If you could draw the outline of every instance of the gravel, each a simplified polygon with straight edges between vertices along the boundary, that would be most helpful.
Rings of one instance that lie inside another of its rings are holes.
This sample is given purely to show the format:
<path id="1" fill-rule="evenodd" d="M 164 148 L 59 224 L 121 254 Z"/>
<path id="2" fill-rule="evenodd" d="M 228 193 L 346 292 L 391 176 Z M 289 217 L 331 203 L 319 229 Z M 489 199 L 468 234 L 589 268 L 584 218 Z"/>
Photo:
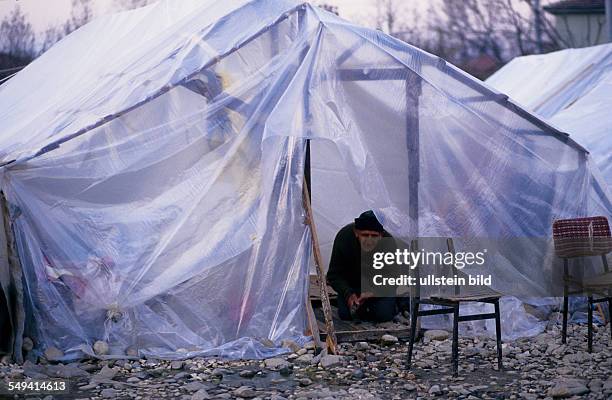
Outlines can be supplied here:
<path id="1" fill-rule="evenodd" d="M 452 377 L 451 341 L 445 331 L 426 331 L 424 340 L 414 346 L 412 370 L 405 369 L 407 344 L 401 339 L 338 344 L 338 354 L 317 353 L 311 343 L 297 349 L 294 342 L 285 344 L 294 353 L 263 360 L 229 360 L 198 357 L 183 361 L 145 360 L 87 360 L 66 364 L 26 363 L 22 366 L 0 362 L 0 380 L 11 378 L 22 379 L 66 376 L 74 387 L 72 394 L 78 398 L 120 398 L 139 400 L 150 398 L 173 398 L 188 400 L 252 398 L 265 399 L 391 399 L 415 398 L 428 399 L 549 399 L 562 398 L 607 400 L 612 398 L 612 348 L 609 344 L 610 328 L 601 326 L 594 334 L 594 353 L 586 352 L 586 326 L 570 324 L 567 345 L 561 344 L 560 325 L 552 319 L 547 330 L 538 336 L 504 343 L 504 370 L 498 372 L 494 338 L 459 338 L 459 378 Z M 57 355 L 51 348 L 45 353 L 52 359 Z"/>

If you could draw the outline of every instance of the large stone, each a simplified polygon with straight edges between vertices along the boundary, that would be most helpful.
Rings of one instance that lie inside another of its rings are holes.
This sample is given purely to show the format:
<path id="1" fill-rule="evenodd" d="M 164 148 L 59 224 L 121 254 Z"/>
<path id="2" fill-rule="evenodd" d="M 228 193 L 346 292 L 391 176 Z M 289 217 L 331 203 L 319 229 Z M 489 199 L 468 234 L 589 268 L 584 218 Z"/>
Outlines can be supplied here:
<path id="1" fill-rule="evenodd" d="M 95 389 L 98 385 L 95 383 L 91 383 L 81 386 L 79 386 L 79 390 L 90 390 Z"/>
<path id="2" fill-rule="evenodd" d="M 52 365 L 46 365 L 34 364 L 29 361 L 26 361 L 23 366 L 24 375 L 37 379 L 42 379 L 50 377 L 53 378 L 66 378 L 64 379 L 79 377 L 88 377 L 89 373 L 79 367 L 76 363 Z"/>
<path id="3" fill-rule="evenodd" d="M 428 391 L 429 394 L 434 395 L 438 395 L 442 393 L 442 392 L 439 385 L 432 385 Z"/>
<path id="4" fill-rule="evenodd" d="M 312 385 L 313 381 L 311 379 L 307 378 L 301 378 L 303 379 L 299 379 L 298 382 L 300 386 L 308 386 Z"/>
<path id="5" fill-rule="evenodd" d="M 242 370 L 241 372 L 240 370 L 239 376 L 245 378 L 253 378 L 256 374 L 256 372 L 252 370 Z"/>
<path id="6" fill-rule="evenodd" d="M 210 396 L 205 389 L 199 389 L 198 391 L 194 393 L 191 397 L 191 400 L 204 400 L 212 398 Z"/>
<path id="7" fill-rule="evenodd" d="M 112 388 L 106 388 L 101 391 L 101 394 L 102 398 L 114 398 L 118 396 L 117 390 Z"/>
<path id="8" fill-rule="evenodd" d="M 568 379 L 557 382 L 548 392 L 548 396 L 555 398 L 565 398 L 575 396 L 579 396 L 584 394 L 589 393 L 589 390 L 583 382 L 579 380 L 572 379 Z"/>
<path id="9" fill-rule="evenodd" d="M 87 363 L 83 364 L 82 363 L 79 367 L 85 371 L 90 372 L 96 371 L 98 368 L 99 367 L 95 364 Z"/>
<path id="10" fill-rule="evenodd" d="M 38 364 L 35 364 L 28 360 L 24 363 L 23 367 L 24 375 L 31 378 L 38 379 L 44 379 L 49 377 L 46 370 L 49 366 L 42 365 Z"/>
<path id="11" fill-rule="evenodd" d="M 96 355 L 107 355 L 109 352 L 109 346 L 107 342 L 103 341 L 96 341 L 93 346 L 93 349 Z"/>
<path id="12" fill-rule="evenodd" d="M 70 378 L 83 377 L 89 377 L 90 375 L 89 373 L 78 367 L 78 364 L 70 363 L 72 364 L 60 364 L 56 366 L 46 366 L 53 371 L 48 376 L 68 379 Z"/>
<path id="13" fill-rule="evenodd" d="M 184 389 L 190 392 L 196 392 L 201 389 L 205 389 L 205 385 L 198 381 L 191 381 L 193 382 L 189 382 L 183 386 Z"/>
<path id="14" fill-rule="evenodd" d="M 604 383 L 601 379 L 593 379 L 589 382 L 588 386 L 591 391 L 601 391 Z"/>
<path id="15" fill-rule="evenodd" d="M 179 370 L 183 368 L 184 362 L 179 360 L 176 360 L 171 362 L 171 369 L 175 370 Z"/>
<path id="16" fill-rule="evenodd" d="M 250 387 L 246 386 L 241 386 L 233 391 L 233 393 L 236 397 L 245 398 L 252 398 L 257 396 L 257 392 Z"/>
<path id="17" fill-rule="evenodd" d="M 397 337 L 389 334 L 386 334 L 381 337 L 381 342 L 385 345 L 392 345 L 398 343 L 399 341 Z"/>
<path id="18" fill-rule="evenodd" d="M 114 379 L 118 372 L 118 369 L 114 368 L 111 368 L 107 365 L 105 365 L 97 374 L 93 376 L 91 382 L 95 383 L 96 382 L 102 382 Z"/>
<path id="19" fill-rule="evenodd" d="M 355 346 L 356 349 L 359 350 L 367 350 L 371 347 L 370 346 L 368 342 L 358 342 Z"/>
<path id="20" fill-rule="evenodd" d="M 296 364 L 297 363 L 304 364 L 310 364 L 312 361 L 314 357 L 312 354 L 304 354 L 295 359 Z"/>
<path id="21" fill-rule="evenodd" d="M 321 367 L 326 368 L 330 368 L 336 366 L 341 365 L 343 361 L 343 357 L 338 355 L 327 355 L 323 357 L 322 357 L 320 361 L 320 363 Z"/>
<path id="22" fill-rule="evenodd" d="M 289 348 L 292 352 L 296 352 L 300 350 L 301 348 L 302 347 L 292 340 L 286 339 L 281 342 L 281 346 L 287 348 Z"/>
<path id="23" fill-rule="evenodd" d="M 174 378 L 178 380 L 183 379 L 184 379 L 191 376 L 191 374 L 187 372 L 180 372 L 175 375 L 174 374 Z"/>
<path id="24" fill-rule="evenodd" d="M 441 341 L 445 340 L 449 338 L 449 332 L 448 332 L 444 330 L 429 330 L 424 332 L 424 337 L 427 339 L 434 341 Z"/>
<path id="25" fill-rule="evenodd" d="M 268 368 L 274 369 L 275 368 L 279 368 L 283 366 L 288 365 L 287 361 L 281 358 L 269 358 L 264 361 L 264 365 Z"/>
<path id="26" fill-rule="evenodd" d="M 44 352 L 44 357 L 49 361 L 59 361 L 64 357 L 64 353 L 62 351 L 55 347 L 52 346 L 47 348 Z"/>

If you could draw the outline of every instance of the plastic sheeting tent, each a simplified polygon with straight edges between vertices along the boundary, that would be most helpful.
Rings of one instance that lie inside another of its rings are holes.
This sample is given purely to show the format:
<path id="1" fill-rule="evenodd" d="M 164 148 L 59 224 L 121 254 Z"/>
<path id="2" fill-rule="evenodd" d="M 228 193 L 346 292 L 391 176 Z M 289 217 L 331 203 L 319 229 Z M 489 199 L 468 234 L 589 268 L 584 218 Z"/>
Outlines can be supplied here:
<path id="1" fill-rule="evenodd" d="M 282 338 L 303 339 L 311 243 L 301 202 L 305 170 L 309 170 L 315 219 L 326 256 L 336 231 L 363 210 L 373 208 L 388 230 L 396 236 L 515 237 L 549 237 L 553 217 L 611 213 L 612 206 L 592 168 L 588 153 L 569 138 L 440 59 L 375 30 L 358 27 L 311 5 L 285 1 L 161 2 L 147 7 L 95 20 L 65 38 L 0 88 L 0 157 L 4 164 L 2 182 L 24 275 L 25 333 L 34 337 L 38 351 L 54 345 L 76 358 L 98 339 L 108 340 L 116 353 L 136 349 L 140 355 L 170 358 L 209 355 L 232 357 L 266 357 L 284 350 L 266 345 L 265 337 L 279 346 Z M 537 289 L 544 286 L 551 267 L 550 253 L 534 247 L 521 254 L 498 259 L 495 264 L 505 276 L 496 284 L 501 290 L 522 284 Z"/>
<path id="2" fill-rule="evenodd" d="M 572 135 L 575 140 L 584 146 L 591 152 L 596 163 L 601 170 L 608 185 L 612 187 L 612 114 L 609 109 L 612 104 L 612 43 L 587 48 L 569 49 L 543 55 L 533 55 L 515 58 L 486 81 L 490 85 L 507 94 L 519 103 Z"/>

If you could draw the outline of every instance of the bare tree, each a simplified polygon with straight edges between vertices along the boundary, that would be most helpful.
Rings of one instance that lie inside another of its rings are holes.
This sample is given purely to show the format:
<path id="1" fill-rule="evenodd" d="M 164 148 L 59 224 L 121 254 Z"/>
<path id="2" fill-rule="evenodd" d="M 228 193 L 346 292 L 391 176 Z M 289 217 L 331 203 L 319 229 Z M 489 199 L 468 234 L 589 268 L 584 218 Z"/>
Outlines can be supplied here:
<path id="1" fill-rule="evenodd" d="M 32 58 L 35 53 L 35 35 L 29 22 L 28 23 L 25 16 L 21 11 L 18 5 L 0 24 L 0 52 L 11 55 L 18 58 Z"/>
<path id="2" fill-rule="evenodd" d="M 35 36 L 31 24 L 27 21 L 25 16 L 18 6 L 0 23 L 0 84 L 16 73 L 33 59 L 35 55 Z"/>
<path id="3" fill-rule="evenodd" d="M 54 27 L 50 27 L 45 31 L 41 52 L 43 52 L 50 48 L 51 46 L 69 34 L 90 21 L 93 16 L 91 5 L 91 0 L 72 0 L 72 7 L 70 17 L 64 24 Z"/>
<path id="4" fill-rule="evenodd" d="M 93 15 L 91 7 L 91 0 L 72 0 L 72 7 L 70 19 L 63 25 L 63 30 L 66 35 L 79 28 L 87 23 L 92 19 Z"/>
<path id="5" fill-rule="evenodd" d="M 115 3 L 118 8 L 127 10 L 128 9 L 132 9 L 142 7 L 149 4 L 153 2 L 155 0 L 115 0 Z"/>
<path id="6" fill-rule="evenodd" d="M 376 28 L 390 34 L 393 34 L 399 32 L 405 33 L 415 27 L 414 20 L 409 22 L 409 17 L 410 13 L 407 12 L 407 8 L 411 3 L 410 1 L 400 0 L 375 0 L 376 10 Z M 413 18 L 415 15 L 415 11 L 412 12 Z"/>
<path id="7" fill-rule="evenodd" d="M 319 7 L 324 9 L 327 11 L 332 13 L 336 15 L 339 15 L 338 7 L 324 3 L 322 4 L 320 4 Z"/>
<path id="8" fill-rule="evenodd" d="M 542 15 L 538 0 L 438 0 L 435 7 L 431 6 L 427 18 L 428 22 L 425 29 L 413 30 L 409 34 L 396 35 L 471 72 L 470 68 L 478 63 L 490 66 L 501 65 L 517 56 L 555 50 L 567 46 L 548 18 Z"/>

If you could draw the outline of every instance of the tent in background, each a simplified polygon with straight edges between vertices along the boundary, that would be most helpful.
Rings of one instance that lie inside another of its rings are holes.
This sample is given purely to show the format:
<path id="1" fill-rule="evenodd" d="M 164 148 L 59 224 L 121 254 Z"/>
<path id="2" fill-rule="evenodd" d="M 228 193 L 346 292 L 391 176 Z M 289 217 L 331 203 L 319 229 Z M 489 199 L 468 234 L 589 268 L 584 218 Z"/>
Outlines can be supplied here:
<path id="1" fill-rule="evenodd" d="M 520 104 L 571 135 L 574 140 L 581 144 L 591 152 L 594 160 L 602 172 L 609 187 L 612 187 L 612 114 L 610 110 L 612 106 L 612 43 L 587 48 L 569 49 L 547 54 L 517 57 L 489 78 L 486 83 L 509 96 Z"/>
<path id="2" fill-rule="evenodd" d="M 6 197 L 6 221 L 13 234 L 23 277 L 22 305 L 26 318 L 15 323 L 16 350 L 22 333 L 34 338 L 37 354 L 52 345 L 64 351 L 67 359 L 81 356 L 97 340 L 108 340 L 114 355 L 134 351 L 141 356 L 181 358 L 199 355 L 257 358 L 279 354 L 281 339 L 303 340 L 311 246 L 310 232 L 305 225 L 301 191 L 309 164 L 313 209 L 325 255 L 338 229 L 365 209 L 373 209 L 388 231 L 398 237 L 513 238 L 549 238 L 554 218 L 612 213 L 612 206 L 585 150 L 573 140 L 448 63 L 381 32 L 356 26 L 309 4 L 285 0 L 167 1 L 95 20 L 66 37 L 0 88 L 0 132 L 1 188 Z M 545 291 L 552 267 L 551 249 L 528 245 L 522 252 L 499 252 L 490 263 L 496 289 L 511 295 L 518 286 L 534 292 Z"/>

